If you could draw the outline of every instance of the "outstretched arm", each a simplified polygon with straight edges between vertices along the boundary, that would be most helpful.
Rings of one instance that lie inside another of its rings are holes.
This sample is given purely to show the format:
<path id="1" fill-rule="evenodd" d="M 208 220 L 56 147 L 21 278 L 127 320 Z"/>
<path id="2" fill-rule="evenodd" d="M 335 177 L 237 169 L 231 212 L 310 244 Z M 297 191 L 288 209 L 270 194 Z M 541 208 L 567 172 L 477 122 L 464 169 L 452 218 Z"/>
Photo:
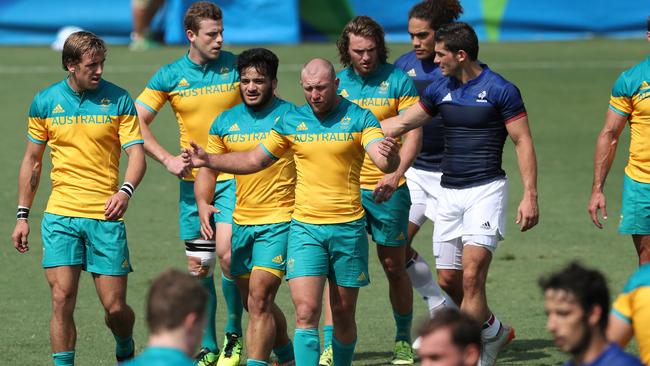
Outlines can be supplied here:
<path id="1" fill-rule="evenodd" d="M 175 156 L 168 152 L 157 140 L 149 125 L 151 124 L 156 116 L 156 113 L 137 103 L 135 105 L 140 123 L 140 127 L 144 142 L 144 148 L 147 154 L 157 161 L 164 165 L 170 173 L 181 178 L 188 175 L 191 171 L 190 167 L 183 163 L 183 160 L 180 154 Z"/>
<path id="2" fill-rule="evenodd" d="M 45 150 L 45 144 L 38 144 L 28 140 L 25 153 L 20 167 L 18 183 L 18 206 L 30 208 L 39 185 L 42 167 L 42 157 Z M 27 252 L 29 248 L 28 244 L 29 226 L 27 218 L 22 218 L 17 220 L 12 236 L 12 241 L 15 248 L 21 253 Z"/>
<path id="3" fill-rule="evenodd" d="M 367 153 L 375 165 L 384 173 L 392 173 L 397 169 L 400 163 L 399 146 L 396 139 L 391 137 L 388 137 L 374 142 L 367 146 Z"/>
<path id="4" fill-rule="evenodd" d="M 432 117 L 422 106 L 420 103 L 415 103 L 397 116 L 385 119 L 380 122 L 384 133 L 386 136 L 395 137 L 400 136 L 411 130 L 421 127 L 431 121 Z"/>
<path id="5" fill-rule="evenodd" d="M 515 145 L 520 173 L 524 189 L 523 197 L 518 208 L 516 222 L 520 227 L 521 232 L 532 228 L 538 223 L 539 217 L 537 191 L 537 164 L 535 151 L 531 133 L 529 127 L 527 116 L 525 116 L 508 123 L 506 126 L 508 133 Z"/>
<path id="6" fill-rule="evenodd" d="M 195 143 L 191 142 L 192 149 L 183 149 L 182 156 L 185 162 L 196 168 L 206 167 L 217 171 L 235 174 L 251 174 L 260 171 L 273 164 L 275 160 L 272 159 L 263 148 L 259 145 L 252 149 L 244 152 L 234 152 L 223 154 L 209 154 L 202 148 Z"/>
<path id="7" fill-rule="evenodd" d="M 588 207 L 588 211 L 592 221 L 595 226 L 602 229 L 603 226 L 598 217 L 598 211 L 601 210 L 603 219 L 607 219 L 606 202 L 604 191 L 604 184 L 615 157 L 618 141 L 628 117 L 619 114 L 608 108 L 605 120 L 605 124 L 598 136 L 596 146 L 594 157 L 594 173 L 592 185 L 592 192 Z"/>

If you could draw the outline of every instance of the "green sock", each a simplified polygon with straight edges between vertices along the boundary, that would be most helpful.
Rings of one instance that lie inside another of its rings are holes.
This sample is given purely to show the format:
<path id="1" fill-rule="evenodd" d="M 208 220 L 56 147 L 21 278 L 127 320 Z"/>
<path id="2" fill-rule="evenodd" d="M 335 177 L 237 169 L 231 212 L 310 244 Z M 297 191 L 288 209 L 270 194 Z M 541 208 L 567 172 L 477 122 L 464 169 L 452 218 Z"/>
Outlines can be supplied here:
<path id="1" fill-rule="evenodd" d="M 266 366 L 268 365 L 267 362 L 253 359 L 247 359 L 246 364 L 248 366 Z"/>
<path id="2" fill-rule="evenodd" d="M 291 341 L 289 341 L 286 345 L 276 348 L 273 349 L 273 352 L 277 357 L 280 364 L 286 363 L 294 360 L 295 359 L 294 354 L 293 345 Z"/>
<path id="3" fill-rule="evenodd" d="M 206 323 L 203 332 L 201 347 L 203 348 L 207 348 L 216 353 L 218 353 L 218 346 L 216 338 L 216 331 L 215 327 L 217 302 L 214 284 L 214 278 L 212 275 L 201 279 L 201 283 L 208 293 L 208 297 L 206 311 Z"/>
<path id="4" fill-rule="evenodd" d="M 241 336 L 243 334 L 241 322 L 243 310 L 243 305 L 242 300 L 234 280 L 226 278 L 222 273 L 222 292 L 226 302 L 228 314 L 227 323 L 225 329 L 225 333 L 235 333 Z"/>
<path id="5" fill-rule="evenodd" d="M 74 366 L 75 353 L 74 349 L 73 351 L 69 351 L 54 353 L 52 355 L 53 360 L 53 364 L 56 366 Z"/>
<path id="6" fill-rule="evenodd" d="M 396 332 L 395 341 L 404 341 L 411 344 L 411 328 L 413 316 L 412 312 L 404 315 L 401 315 L 395 312 L 393 312 L 396 325 Z"/>
<path id="7" fill-rule="evenodd" d="M 317 328 L 311 328 L 307 329 L 301 328 L 296 328 L 294 334 L 294 350 L 296 365 L 318 365 L 320 354 L 319 333 Z"/>
<path id="8" fill-rule="evenodd" d="M 352 365 L 352 361 L 356 344 L 356 338 L 352 343 L 348 344 L 344 344 L 340 343 L 337 339 L 333 337 L 332 340 L 333 354 L 334 362 L 334 366 L 348 366 Z"/>
<path id="9" fill-rule="evenodd" d="M 332 346 L 333 330 L 333 325 L 325 325 L 323 328 L 324 341 L 323 344 L 323 349 L 325 349 Z"/>
<path id="10" fill-rule="evenodd" d="M 113 335 L 116 342 L 116 348 L 115 353 L 117 358 L 124 358 L 130 355 L 134 352 L 134 342 L 132 336 L 125 338 L 121 338 L 114 334 Z"/>

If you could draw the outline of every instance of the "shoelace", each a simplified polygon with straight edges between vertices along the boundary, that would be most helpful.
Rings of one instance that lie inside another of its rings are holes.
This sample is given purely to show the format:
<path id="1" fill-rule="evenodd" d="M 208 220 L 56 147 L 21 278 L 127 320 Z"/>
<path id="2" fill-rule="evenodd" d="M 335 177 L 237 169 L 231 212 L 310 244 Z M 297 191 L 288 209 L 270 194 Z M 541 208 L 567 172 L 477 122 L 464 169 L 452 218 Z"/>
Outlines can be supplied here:
<path id="1" fill-rule="evenodd" d="M 234 347 L 237 345 L 238 335 L 233 333 L 231 333 L 227 335 L 228 341 L 224 349 L 224 355 L 227 357 L 231 357 Z"/>

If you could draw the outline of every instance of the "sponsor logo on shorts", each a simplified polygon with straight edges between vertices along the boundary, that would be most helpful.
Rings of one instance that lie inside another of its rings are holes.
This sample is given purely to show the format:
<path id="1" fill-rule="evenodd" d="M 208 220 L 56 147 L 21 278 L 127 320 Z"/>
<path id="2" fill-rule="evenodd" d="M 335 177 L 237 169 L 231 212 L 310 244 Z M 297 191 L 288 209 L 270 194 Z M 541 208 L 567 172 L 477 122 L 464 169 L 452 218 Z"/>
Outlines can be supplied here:
<path id="1" fill-rule="evenodd" d="M 405 236 L 403 232 L 400 232 L 396 239 L 397 240 L 405 240 Z"/>
<path id="2" fill-rule="evenodd" d="M 293 271 L 295 262 L 296 261 L 292 258 L 291 258 L 287 260 L 287 271 Z"/>
<path id="3" fill-rule="evenodd" d="M 122 268 L 129 268 L 129 262 L 126 258 L 122 263 Z"/>
<path id="4" fill-rule="evenodd" d="M 60 104 L 57 104 L 55 108 L 52 111 L 53 114 L 60 113 L 64 113 L 65 111 L 61 106 Z"/>
<path id="5" fill-rule="evenodd" d="M 489 230 L 491 229 L 491 226 L 489 221 L 487 221 L 480 226 L 482 229 Z"/>
<path id="6" fill-rule="evenodd" d="M 359 282 L 363 282 L 367 281 L 367 277 L 365 273 L 366 272 L 361 272 L 357 278 L 358 283 Z"/>
<path id="7" fill-rule="evenodd" d="M 276 255 L 272 260 L 272 262 L 278 264 L 282 264 L 284 263 L 284 259 L 282 255 Z"/>

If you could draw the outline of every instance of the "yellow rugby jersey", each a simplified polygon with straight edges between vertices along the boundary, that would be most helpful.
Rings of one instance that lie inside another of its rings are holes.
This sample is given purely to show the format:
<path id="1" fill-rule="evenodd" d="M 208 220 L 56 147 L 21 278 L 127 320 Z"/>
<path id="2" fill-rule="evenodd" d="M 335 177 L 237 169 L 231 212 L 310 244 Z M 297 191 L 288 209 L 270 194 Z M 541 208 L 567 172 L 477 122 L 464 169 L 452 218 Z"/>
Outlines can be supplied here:
<path id="1" fill-rule="evenodd" d="M 342 96 L 358 105 L 371 111 L 379 121 L 395 116 L 412 105 L 418 102 L 419 98 L 417 90 L 411 78 L 403 71 L 390 64 L 386 63 L 379 65 L 371 75 L 364 77 L 357 74 L 351 66 L 336 74 L 340 81 L 338 93 Z M 365 189 L 374 190 L 378 182 L 384 175 L 366 154 L 361 171 L 361 188 Z M 402 177 L 399 183 L 400 187 L 407 181 Z"/>
<path id="2" fill-rule="evenodd" d="M 144 90 L 137 99 L 137 103 L 156 114 L 168 100 L 175 114 L 179 127 L 181 148 L 189 148 L 191 140 L 203 147 L 207 146 L 210 125 L 219 114 L 241 102 L 239 91 L 239 75 L 236 68 L 236 56 L 226 51 L 222 51 L 217 59 L 205 65 L 196 64 L 186 55 L 170 64 L 163 66 L 151 79 Z M 234 178 L 231 174 L 220 174 L 218 180 L 225 180 Z M 191 175 L 182 179 L 189 181 L 193 181 L 198 170 L 194 169 Z"/>
<path id="3" fill-rule="evenodd" d="M 633 180 L 645 183 L 650 183 L 650 56 L 647 59 L 621 74 L 615 83 L 612 90 L 609 107 L 613 111 L 628 118 L 631 131 L 631 138 L 629 150 L 629 160 L 624 172 Z"/>
<path id="4" fill-rule="evenodd" d="M 235 175 L 236 183 L 236 203 L 232 219 L 239 225 L 255 225 L 281 223 L 290 221 L 294 206 L 294 191 L 296 179 L 296 173 L 292 150 L 288 150 L 277 162 L 263 170 L 254 174 L 240 175 Z M 247 107 L 242 103 L 220 114 L 211 126 L 207 149 L 209 153 L 221 154 L 229 152 L 242 151 L 247 151 L 259 145 L 269 134 L 273 127 L 293 105 L 283 100 L 274 97 L 272 104 L 263 110 L 257 112 Z"/>
<path id="5" fill-rule="evenodd" d="M 361 218 L 365 215 L 361 203 L 359 178 L 365 150 L 372 143 L 384 137 L 378 121 L 370 112 L 340 97 L 338 105 L 321 121 L 313 113 L 309 104 L 290 110 L 275 126 L 261 145 L 271 158 L 276 159 L 283 156 L 289 149 L 293 150 L 297 176 L 295 192 L 295 205 L 292 218 L 301 222 L 312 224 L 332 224 L 350 222 Z"/>
<path id="6" fill-rule="evenodd" d="M 615 301 L 612 306 L 612 312 L 617 316 L 632 325 L 634 333 L 640 352 L 640 357 L 644 364 L 650 364 L 650 264 L 646 264 L 641 266 L 630 278 L 624 288 L 623 292 Z"/>
<path id="7" fill-rule="evenodd" d="M 96 89 L 78 93 L 71 88 L 65 79 L 37 93 L 34 98 L 29 111 L 27 139 L 38 144 L 47 144 L 51 150 L 52 168 L 51 172 L 52 190 L 45 212 L 64 216 L 104 219 L 104 206 L 107 201 L 118 189 L 121 148 L 143 143 L 136 111 L 132 100 L 126 91 L 109 82 L 102 80 Z"/>

